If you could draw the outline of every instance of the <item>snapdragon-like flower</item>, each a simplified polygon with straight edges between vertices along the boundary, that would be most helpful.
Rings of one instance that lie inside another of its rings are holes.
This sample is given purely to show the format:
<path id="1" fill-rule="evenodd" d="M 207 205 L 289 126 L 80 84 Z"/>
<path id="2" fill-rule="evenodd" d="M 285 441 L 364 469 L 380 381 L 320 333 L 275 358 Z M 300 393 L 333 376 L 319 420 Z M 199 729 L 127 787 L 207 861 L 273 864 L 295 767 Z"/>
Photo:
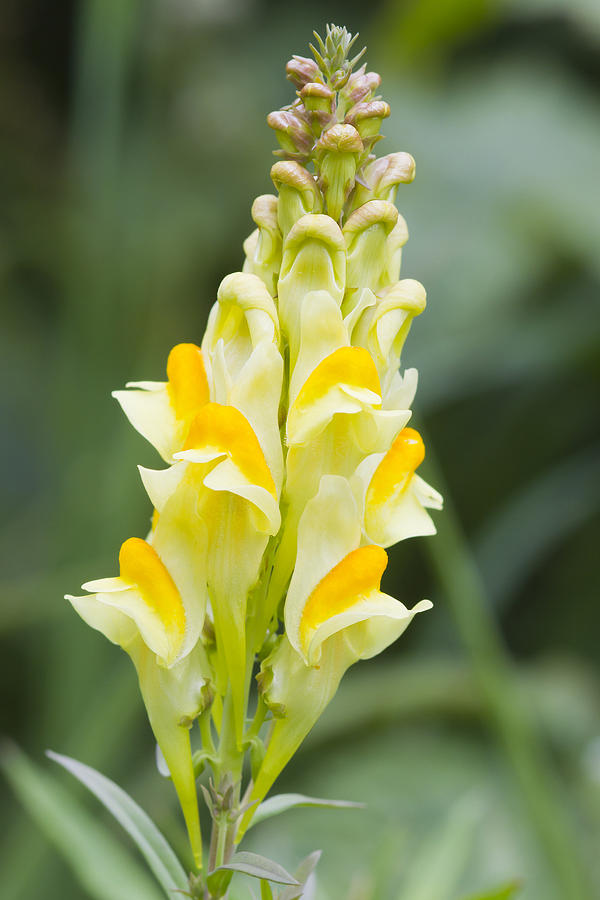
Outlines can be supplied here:
<path id="1" fill-rule="evenodd" d="M 425 456 L 423 441 L 410 422 L 417 370 L 400 371 L 401 352 L 413 321 L 425 308 L 425 290 L 416 280 L 400 278 L 401 253 L 409 232 L 394 204 L 396 188 L 414 179 L 414 159 L 404 152 L 376 159 L 372 151 L 390 107 L 374 94 L 381 79 L 364 67 L 353 73 L 347 54 L 352 42 L 345 29 L 331 29 L 314 58 L 294 57 L 286 69 L 299 92 L 291 106 L 268 117 L 281 146 L 271 173 L 277 195 L 261 195 L 251 207 L 256 229 L 245 242 L 243 270 L 223 279 L 200 346 L 181 342 L 168 354 L 166 381 L 133 382 L 114 394 L 132 425 L 155 447 L 166 467 L 139 470 L 154 511 L 151 533 L 125 541 L 119 555 L 120 575 L 85 583 L 86 596 L 68 598 L 84 620 L 127 651 L 135 664 L 151 725 L 177 790 L 199 867 L 201 846 L 189 726 L 202 715 L 204 750 L 218 779 L 231 778 L 239 806 L 243 752 L 256 748 L 245 810 L 240 805 L 229 844 L 239 841 L 255 809 L 335 693 L 346 670 L 357 661 L 374 656 L 399 637 L 415 615 L 431 606 L 425 599 L 410 609 L 381 589 L 389 547 L 402 539 L 436 532 L 428 508 L 441 509 L 442 497 L 416 473 Z M 263 747 L 259 737 L 260 717 L 248 728 L 246 718 L 254 665 L 260 660 L 258 711 L 270 710 L 270 728 Z M 218 734 L 221 750 L 211 746 Z"/>

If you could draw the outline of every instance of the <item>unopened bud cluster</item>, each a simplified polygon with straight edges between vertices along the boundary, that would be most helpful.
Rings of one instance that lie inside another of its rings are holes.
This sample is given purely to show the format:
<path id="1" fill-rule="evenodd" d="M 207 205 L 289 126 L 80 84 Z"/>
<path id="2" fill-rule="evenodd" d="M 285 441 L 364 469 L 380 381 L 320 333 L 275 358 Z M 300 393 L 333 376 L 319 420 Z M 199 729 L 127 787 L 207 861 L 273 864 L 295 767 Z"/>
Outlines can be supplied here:
<path id="1" fill-rule="evenodd" d="M 329 26 L 325 42 L 316 34 L 319 49 L 312 47 L 315 59 L 294 55 L 286 66 L 287 77 L 297 87 L 297 98 L 292 104 L 269 115 L 267 121 L 276 134 L 280 148 L 275 154 L 314 171 L 321 196 L 311 212 L 324 212 L 339 222 L 356 186 L 368 179 L 366 168 L 374 158 L 373 149 L 380 137 L 381 122 L 390 115 L 390 105 L 375 94 L 381 82 L 380 75 L 367 71 L 364 63 L 357 71 L 353 71 L 363 52 L 350 61 L 347 55 L 354 41 L 346 30 Z"/>

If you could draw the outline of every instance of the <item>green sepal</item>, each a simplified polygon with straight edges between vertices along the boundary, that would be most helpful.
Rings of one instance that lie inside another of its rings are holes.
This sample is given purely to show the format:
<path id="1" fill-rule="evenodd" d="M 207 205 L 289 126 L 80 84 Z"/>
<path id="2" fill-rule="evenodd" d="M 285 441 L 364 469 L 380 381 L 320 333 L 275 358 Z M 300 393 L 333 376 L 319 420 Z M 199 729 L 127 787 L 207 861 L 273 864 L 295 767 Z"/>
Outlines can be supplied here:
<path id="1" fill-rule="evenodd" d="M 141 641 L 139 647 L 129 650 L 137 671 L 141 690 L 151 727 L 171 776 L 183 813 L 196 866 L 202 869 L 202 841 L 189 730 L 194 720 L 206 706 L 207 698 L 205 673 L 207 665 L 201 645 L 180 663 L 170 669 L 157 665 L 155 657 Z"/>

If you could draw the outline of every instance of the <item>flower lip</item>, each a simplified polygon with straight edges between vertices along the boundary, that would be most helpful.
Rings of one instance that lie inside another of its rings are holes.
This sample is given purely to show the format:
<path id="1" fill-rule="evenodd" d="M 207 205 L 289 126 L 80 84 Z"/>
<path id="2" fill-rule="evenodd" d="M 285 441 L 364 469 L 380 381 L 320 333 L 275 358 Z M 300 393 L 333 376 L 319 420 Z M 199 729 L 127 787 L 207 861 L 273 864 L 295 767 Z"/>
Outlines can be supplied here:
<path id="1" fill-rule="evenodd" d="M 403 429 L 394 441 L 391 448 L 381 461 L 372 478 L 367 493 L 367 504 L 379 505 L 385 502 L 395 494 L 403 493 L 407 488 L 416 470 L 421 464 L 425 457 L 425 446 L 420 435 L 415 429 L 408 427 Z"/>
<path id="2" fill-rule="evenodd" d="M 193 343 L 180 343 L 173 347 L 169 354 L 167 365 L 168 391 L 177 419 L 185 419 L 195 414 L 198 409 L 209 401 L 209 387 L 201 349 Z"/>
<path id="3" fill-rule="evenodd" d="M 249 482 L 263 488 L 276 498 L 277 494 L 274 480 L 257 437 L 249 422 L 237 408 L 214 403 L 204 406 L 192 423 L 182 452 L 175 454 L 175 458 L 193 460 L 193 451 L 202 451 L 203 455 L 198 461 L 208 461 L 227 455 L 234 464 Z"/>
<path id="4" fill-rule="evenodd" d="M 379 589 L 381 578 L 387 566 L 388 560 L 387 554 L 382 548 L 375 545 L 369 545 L 353 550 L 322 578 L 313 590 L 304 607 L 300 623 L 300 643 L 305 655 L 308 656 L 311 640 L 318 628 L 328 620 L 348 611 L 360 600 L 366 599 Z"/>

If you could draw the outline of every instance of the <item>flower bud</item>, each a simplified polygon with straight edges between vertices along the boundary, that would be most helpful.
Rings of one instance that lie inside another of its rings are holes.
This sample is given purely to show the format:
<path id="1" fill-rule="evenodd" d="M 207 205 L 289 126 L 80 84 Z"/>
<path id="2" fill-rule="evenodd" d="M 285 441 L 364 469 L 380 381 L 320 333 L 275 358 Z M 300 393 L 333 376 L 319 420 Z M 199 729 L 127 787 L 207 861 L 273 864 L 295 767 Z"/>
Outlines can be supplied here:
<path id="1" fill-rule="evenodd" d="M 360 103 L 351 108 L 345 118 L 345 122 L 354 126 L 360 135 L 363 142 L 376 137 L 379 133 L 382 121 L 390 115 L 390 107 L 387 102 L 379 100 Z"/>
<path id="2" fill-rule="evenodd" d="M 256 198 L 252 206 L 251 213 L 252 218 L 258 227 L 244 242 L 244 250 L 246 257 L 243 268 L 244 272 L 254 274 L 261 278 L 272 296 L 276 295 L 276 282 L 281 261 L 282 240 L 278 222 L 278 199 L 273 195 L 264 194 Z"/>
<path id="3" fill-rule="evenodd" d="M 318 83 L 309 83 L 299 92 L 304 108 L 311 123 L 313 133 L 317 138 L 324 129 L 333 124 L 335 120 L 334 110 L 335 94 L 328 86 Z"/>
<path id="4" fill-rule="evenodd" d="M 320 71 L 318 66 L 314 59 L 304 57 L 295 54 L 286 66 L 286 77 L 300 89 L 306 84 L 310 82 L 316 82 L 320 77 Z"/>
<path id="5" fill-rule="evenodd" d="M 317 82 L 312 82 L 303 86 L 299 93 L 305 108 L 312 112 L 323 112 L 332 113 L 335 94 L 332 90 L 325 85 Z"/>
<path id="6" fill-rule="evenodd" d="M 353 188 L 359 157 L 364 149 L 359 133 L 351 124 L 337 124 L 322 134 L 317 144 L 317 160 L 319 171 L 319 184 L 324 195 L 328 214 L 337 221 L 340 219 L 344 205 Z"/>
<path id="7" fill-rule="evenodd" d="M 344 295 L 346 258 L 344 240 L 341 230 L 329 216 L 314 214 L 305 216 L 298 220 L 289 233 L 285 242 L 278 288 L 279 310 L 282 328 L 290 343 L 290 366 L 294 364 L 298 350 L 302 304 L 307 294 L 312 291 L 327 291 L 340 307 Z"/>
<path id="8" fill-rule="evenodd" d="M 399 214 L 398 219 L 388 238 L 385 250 L 385 255 L 382 266 L 381 283 L 383 287 L 394 284 L 399 280 L 401 268 L 402 250 L 408 239 L 409 235 L 406 220 Z"/>
<path id="9" fill-rule="evenodd" d="M 359 70 L 351 75 L 346 85 L 341 92 L 342 96 L 349 107 L 370 98 L 381 83 L 381 78 L 376 72 L 366 72 L 366 63 Z"/>
<path id="10" fill-rule="evenodd" d="M 384 201 L 374 200 L 363 205 L 350 216 L 343 229 L 347 250 L 347 271 L 346 294 L 343 310 L 345 315 L 353 309 L 362 290 L 368 288 L 376 293 L 389 284 L 387 269 L 382 263 L 385 259 L 388 238 L 397 223 L 399 215 L 394 205 Z"/>
<path id="11" fill-rule="evenodd" d="M 407 184 L 413 182 L 415 175 L 415 161 L 410 154 L 403 152 L 398 152 L 374 160 L 365 170 L 364 179 L 368 187 L 357 183 L 352 199 L 352 206 L 354 210 L 371 199 L 379 199 L 394 203 L 398 184 Z"/>
<path id="12" fill-rule="evenodd" d="M 279 110 L 270 113 L 267 118 L 267 123 L 276 133 L 277 138 L 283 150 L 295 157 L 308 157 L 315 141 L 307 123 L 294 112 L 283 110 Z"/>
<path id="13" fill-rule="evenodd" d="M 426 308 L 426 293 L 424 288 L 418 281 L 411 279 L 403 279 L 395 283 L 381 294 L 376 303 L 363 311 L 352 331 L 352 342 L 366 348 L 370 352 L 377 367 L 384 393 L 399 370 L 402 349 L 409 332 L 413 319 Z"/>
<path id="14" fill-rule="evenodd" d="M 282 161 L 275 164 L 271 170 L 271 177 L 279 195 L 277 211 L 279 226 L 284 239 L 297 220 L 307 213 L 317 213 L 322 211 L 322 196 L 312 175 L 296 161 Z"/>

